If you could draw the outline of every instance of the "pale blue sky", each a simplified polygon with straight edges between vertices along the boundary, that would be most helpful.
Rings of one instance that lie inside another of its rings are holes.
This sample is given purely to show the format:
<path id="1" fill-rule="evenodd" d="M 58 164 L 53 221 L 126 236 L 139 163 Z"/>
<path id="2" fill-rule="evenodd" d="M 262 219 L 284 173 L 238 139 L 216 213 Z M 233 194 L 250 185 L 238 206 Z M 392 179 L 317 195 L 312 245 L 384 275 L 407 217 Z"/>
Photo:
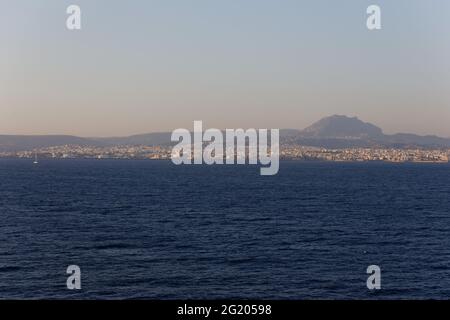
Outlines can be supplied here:
<path id="1" fill-rule="evenodd" d="M 169 131 L 180 127 L 191 128 L 193 120 L 203 120 L 205 127 L 232 128 L 242 127 L 277 128 L 302 128 L 323 117 L 333 114 L 356 116 L 382 127 L 387 133 L 404 132 L 450 136 L 450 0 L 399 0 L 393 1 L 337 0 L 164 0 L 154 1 L 70 0 L 0 0 L 0 134 L 72 134 L 84 136 L 123 135 L 156 131 Z M 78 4 L 82 10 L 82 31 L 70 32 L 65 27 L 66 9 L 69 4 Z M 366 27 L 366 7 L 371 4 L 379 4 L 382 10 L 382 31 L 369 32 Z"/>

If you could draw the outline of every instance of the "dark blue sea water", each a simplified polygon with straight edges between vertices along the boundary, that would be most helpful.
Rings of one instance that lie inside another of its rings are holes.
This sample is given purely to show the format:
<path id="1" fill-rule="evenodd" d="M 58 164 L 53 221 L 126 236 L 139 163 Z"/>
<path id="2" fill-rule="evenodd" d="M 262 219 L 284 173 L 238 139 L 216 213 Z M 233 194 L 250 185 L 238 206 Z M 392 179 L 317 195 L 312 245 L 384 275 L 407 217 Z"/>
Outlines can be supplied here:
<path id="1" fill-rule="evenodd" d="M 257 166 L 174 166 L 170 161 L 140 161 L 42 160 L 37 166 L 28 160 L 0 160 L 0 298 L 97 298 L 106 299 L 129 298 L 185 299 L 198 298 L 352 299 L 401 298 L 450 298 L 450 165 L 444 164 L 330 163 L 282 162 L 278 176 L 261 177 Z M 66 267 L 72 264 L 80 265 L 82 275 L 82 291 L 71 291 L 66 288 Z M 382 290 L 370 292 L 366 286 L 366 267 L 373 264 L 380 265 L 382 274 Z"/>

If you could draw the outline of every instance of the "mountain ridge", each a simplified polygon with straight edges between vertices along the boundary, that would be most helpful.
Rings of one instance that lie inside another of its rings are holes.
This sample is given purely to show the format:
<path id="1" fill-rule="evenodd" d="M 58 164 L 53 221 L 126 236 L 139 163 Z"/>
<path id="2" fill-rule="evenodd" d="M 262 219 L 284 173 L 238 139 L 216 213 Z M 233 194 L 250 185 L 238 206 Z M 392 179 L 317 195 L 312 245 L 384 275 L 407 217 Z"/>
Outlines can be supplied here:
<path id="1" fill-rule="evenodd" d="M 302 130 L 292 129 L 280 129 L 280 143 L 339 149 L 344 148 L 360 147 L 411 148 L 415 147 L 434 148 L 450 148 L 450 138 L 445 138 L 432 135 L 419 135 L 407 133 L 400 133 L 388 135 L 383 133 L 382 129 L 368 122 L 364 122 L 356 117 L 350 117 L 343 115 L 334 115 L 323 118 Z M 25 151 L 40 148 L 65 145 L 98 146 L 131 145 L 171 145 L 171 132 L 154 132 L 145 134 L 140 134 L 121 137 L 85 138 L 69 135 L 0 135 L 0 152 L 10 152 Z"/>

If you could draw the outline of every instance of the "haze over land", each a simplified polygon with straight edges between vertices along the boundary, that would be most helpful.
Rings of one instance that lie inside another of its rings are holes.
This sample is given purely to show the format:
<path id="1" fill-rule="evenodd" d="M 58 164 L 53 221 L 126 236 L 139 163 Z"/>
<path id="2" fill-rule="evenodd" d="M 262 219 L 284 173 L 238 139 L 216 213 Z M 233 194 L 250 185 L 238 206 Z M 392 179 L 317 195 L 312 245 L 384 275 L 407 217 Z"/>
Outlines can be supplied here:
<path id="1" fill-rule="evenodd" d="M 390 135 L 384 134 L 381 128 L 369 123 L 364 122 L 357 118 L 340 115 L 334 115 L 320 120 L 303 130 L 287 129 L 281 129 L 280 134 L 281 144 L 287 144 L 331 148 L 369 147 L 374 148 L 380 147 L 387 148 L 409 148 L 413 147 L 434 148 L 450 148 L 450 139 L 433 136 L 421 136 L 413 134 L 401 133 Z M 170 140 L 171 132 L 155 132 L 151 133 L 121 137 L 85 138 L 63 135 L 45 135 L 41 136 L 23 135 L 0 135 L 0 151 L 6 152 L 30 150 L 36 148 L 66 145 L 99 146 L 129 145 L 164 146 L 172 144 Z"/>

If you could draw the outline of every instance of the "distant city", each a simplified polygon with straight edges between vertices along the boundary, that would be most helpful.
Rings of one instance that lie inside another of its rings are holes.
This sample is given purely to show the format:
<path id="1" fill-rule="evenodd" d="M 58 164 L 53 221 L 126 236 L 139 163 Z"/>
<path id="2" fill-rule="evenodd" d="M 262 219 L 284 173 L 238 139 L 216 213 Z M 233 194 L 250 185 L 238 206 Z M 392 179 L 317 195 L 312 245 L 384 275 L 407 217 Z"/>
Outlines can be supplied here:
<path id="1" fill-rule="evenodd" d="M 398 162 L 425 162 L 448 163 L 450 155 L 450 139 L 433 136 L 421 136 L 410 134 L 385 135 L 381 129 L 372 124 L 363 122 L 355 117 L 335 115 L 320 120 L 304 130 L 280 130 L 280 158 L 285 160 L 330 161 L 375 161 Z M 166 160 L 171 159 L 173 142 L 170 141 L 170 133 L 152 133 L 127 137 L 113 138 L 82 138 L 71 136 L 0 136 L 0 157 L 7 158 L 41 158 L 64 159 L 70 158 L 79 159 L 139 159 Z"/>
<path id="2" fill-rule="evenodd" d="M 449 162 L 450 150 L 410 149 L 383 149 L 361 148 L 331 149 L 303 146 L 289 145 L 281 145 L 280 158 L 287 160 L 300 160 L 343 161 L 375 161 L 398 162 Z M 0 157 L 17 158 L 27 158 L 31 159 L 37 156 L 41 158 L 64 159 L 131 159 L 170 160 L 172 147 L 168 146 L 124 146 L 102 147 L 94 147 L 74 145 L 66 145 L 37 149 L 28 151 L 10 152 L 0 152 Z"/>

